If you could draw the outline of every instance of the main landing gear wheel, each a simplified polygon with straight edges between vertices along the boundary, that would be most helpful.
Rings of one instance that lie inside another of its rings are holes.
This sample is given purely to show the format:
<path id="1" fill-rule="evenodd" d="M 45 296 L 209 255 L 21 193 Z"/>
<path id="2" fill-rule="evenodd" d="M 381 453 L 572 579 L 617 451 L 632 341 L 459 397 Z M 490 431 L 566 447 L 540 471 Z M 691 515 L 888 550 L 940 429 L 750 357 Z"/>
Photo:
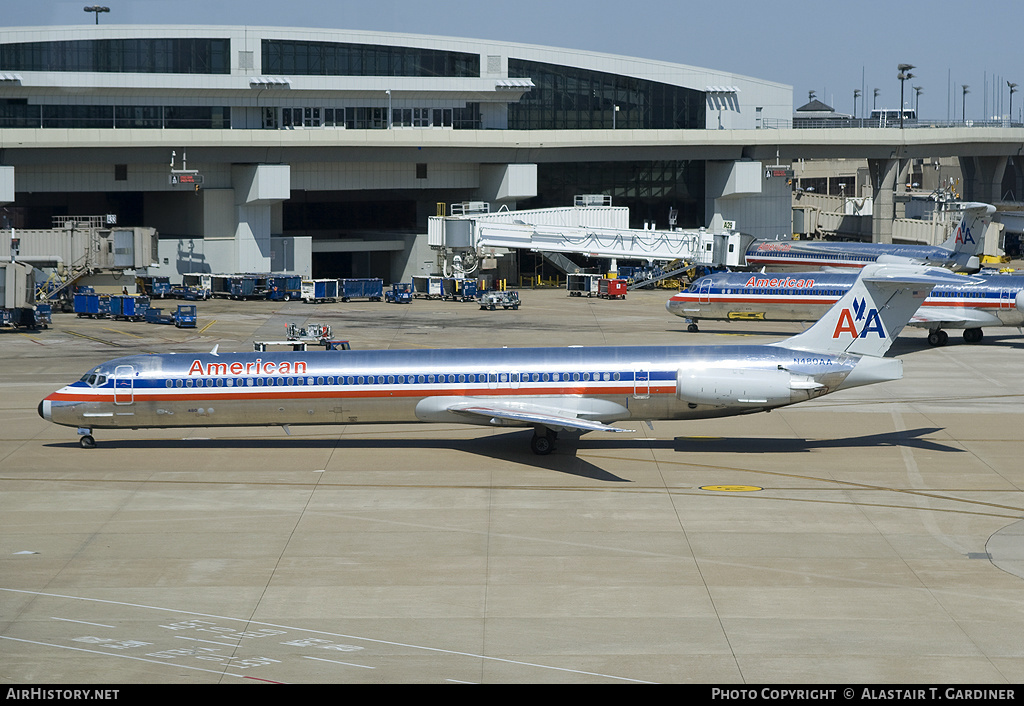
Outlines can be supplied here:
<path id="1" fill-rule="evenodd" d="M 96 448 L 96 441 L 92 435 L 82 435 L 79 441 L 81 448 L 86 449 L 92 449 Z"/>
<path id="2" fill-rule="evenodd" d="M 929 333 L 928 338 L 928 343 L 932 346 L 942 346 L 946 344 L 948 340 L 948 335 L 945 331 L 937 330 Z M 965 329 L 965 339 L 967 332 Z"/>
<path id="3" fill-rule="evenodd" d="M 972 328 L 963 330 L 963 338 L 966 343 L 977 343 L 981 341 L 984 335 L 982 329 L 978 328 Z"/>
<path id="4" fill-rule="evenodd" d="M 699 332 L 698 324 L 694 323 L 690 323 L 687 327 L 687 331 L 690 333 L 695 333 Z"/>
<path id="5" fill-rule="evenodd" d="M 549 455 L 554 449 L 556 436 L 553 432 L 549 431 L 542 433 L 535 431 L 531 441 L 531 450 L 537 455 Z"/>

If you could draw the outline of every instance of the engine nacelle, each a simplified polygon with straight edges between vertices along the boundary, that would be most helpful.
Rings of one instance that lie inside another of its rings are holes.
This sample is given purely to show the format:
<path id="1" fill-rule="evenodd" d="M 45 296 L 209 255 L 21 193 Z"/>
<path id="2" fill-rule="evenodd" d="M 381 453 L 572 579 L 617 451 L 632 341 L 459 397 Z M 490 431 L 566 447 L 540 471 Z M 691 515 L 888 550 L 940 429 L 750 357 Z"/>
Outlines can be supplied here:
<path id="1" fill-rule="evenodd" d="M 677 374 L 677 396 L 680 400 L 692 403 L 717 406 L 763 407 L 789 404 L 798 397 L 804 399 L 807 395 L 793 394 L 791 373 L 783 370 L 704 369 L 700 370 L 680 370 Z"/>

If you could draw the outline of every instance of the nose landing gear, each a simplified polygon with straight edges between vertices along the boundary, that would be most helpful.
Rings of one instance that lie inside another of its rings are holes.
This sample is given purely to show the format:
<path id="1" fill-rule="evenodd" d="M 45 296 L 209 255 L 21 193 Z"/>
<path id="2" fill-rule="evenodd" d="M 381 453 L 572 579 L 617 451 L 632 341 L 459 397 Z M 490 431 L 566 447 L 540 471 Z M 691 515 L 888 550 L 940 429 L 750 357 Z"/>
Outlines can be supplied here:
<path id="1" fill-rule="evenodd" d="M 92 430 L 88 428 L 79 428 L 78 430 L 80 447 L 84 449 L 92 449 L 96 448 L 96 442 L 92 434 Z"/>

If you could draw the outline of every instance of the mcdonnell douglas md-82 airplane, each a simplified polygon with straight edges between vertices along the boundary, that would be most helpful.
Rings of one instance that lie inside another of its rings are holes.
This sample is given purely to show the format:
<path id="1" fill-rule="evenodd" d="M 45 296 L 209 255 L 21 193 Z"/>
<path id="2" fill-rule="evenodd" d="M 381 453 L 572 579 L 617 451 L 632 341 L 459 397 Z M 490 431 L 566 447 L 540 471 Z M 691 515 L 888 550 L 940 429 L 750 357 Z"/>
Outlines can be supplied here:
<path id="1" fill-rule="evenodd" d="M 551 453 L 558 432 L 629 431 L 609 425 L 616 422 L 719 417 L 764 411 L 808 400 L 837 390 L 901 378 L 901 361 L 882 357 L 936 282 L 958 277 L 944 270 L 892 265 L 866 266 L 854 286 L 812 328 L 782 342 L 766 345 L 461 349 L 138 355 L 115 359 L 89 370 L 81 379 L 49 395 L 39 405 L 39 415 L 52 422 L 78 428 L 82 448 L 94 448 L 93 430 L 186 427 L 293 425 L 342 423 L 457 422 L 490 426 L 534 427 L 531 449 L 538 454 Z"/>
<path id="2" fill-rule="evenodd" d="M 745 259 L 747 267 L 766 267 L 770 269 L 829 267 L 858 268 L 870 263 L 903 263 L 942 267 L 957 271 L 976 272 L 981 268 L 978 257 L 983 245 L 983 235 L 996 208 L 984 203 L 970 202 L 965 204 L 962 218 L 952 235 L 940 246 L 874 243 L 819 241 L 755 241 L 747 251 Z"/>
<path id="3" fill-rule="evenodd" d="M 689 320 L 688 330 L 696 332 L 698 320 L 811 322 L 819 318 L 856 282 L 857 274 L 815 271 L 800 273 L 714 273 L 696 280 L 685 290 L 671 297 L 666 304 L 668 311 Z M 985 326 L 1024 326 L 1024 277 L 1012 275 L 986 276 L 959 276 L 953 283 L 937 285 L 910 320 L 909 325 L 929 330 L 928 342 L 934 346 L 944 345 L 949 338 L 943 328 L 962 329 L 964 340 L 969 343 L 981 342 Z"/>

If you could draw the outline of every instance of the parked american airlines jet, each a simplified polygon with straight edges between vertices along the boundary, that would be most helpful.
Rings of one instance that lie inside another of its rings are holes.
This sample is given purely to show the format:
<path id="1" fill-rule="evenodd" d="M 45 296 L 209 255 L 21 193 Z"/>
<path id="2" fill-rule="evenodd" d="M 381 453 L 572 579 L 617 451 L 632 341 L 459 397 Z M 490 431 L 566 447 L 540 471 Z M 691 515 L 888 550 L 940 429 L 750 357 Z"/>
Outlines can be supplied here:
<path id="1" fill-rule="evenodd" d="M 667 311 L 689 320 L 688 331 L 697 332 L 699 320 L 812 322 L 821 317 L 856 282 L 857 274 L 815 271 L 798 273 L 714 273 L 696 280 L 685 290 L 671 297 L 666 304 Z M 1024 326 L 1024 277 L 1012 275 L 958 276 L 953 283 L 937 285 L 909 322 L 910 326 L 928 329 L 928 342 L 934 346 L 945 345 L 949 336 L 943 329 L 962 329 L 965 342 L 976 343 L 983 339 L 983 327 Z"/>
<path id="2" fill-rule="evenodd" d="M 81 379 L 49 395 L 39 404 L 39 415 L 55 423 L 78 428 L 82 448 L 95 447 L 92 430 L 185 427 L 422 422 L 459 422 L 489 426 L 534 427 L 531 449 L 538 454 L 551 453 L 557 432 L 628 431 L 610 425 L 615 422 L 716 417 L 758 412 L 809 400 L 837 390 L 901 378 L 901 361 L 881 357 L 938 280 L 957 278 L 946 270 L 891 265 L 866 266 L 854 286 L 811 329 L 777 344 L 740 346 L 579 347 L 526 349 L 333 351 L 266 353 L 136 355 L 113 360 L 88 371 Z"/>
<path id="3" fill-rule="evenodd" d="M 963 272 L 976 272 L 981 268 L 978 256 L 983 246 L 983 235 L 996 209 L 991 205 L 973 202 L 964 204 L 963 217 L 952 235 L 941 245 L 935 246 L 850 242 L 816 241 L 755 241 L 747 251 L 745 260 L 748 267 L 766 267 L 770 269 L 829 267 L 858 268 L 871 263 L 903 263 L 935 266 Z"/>

